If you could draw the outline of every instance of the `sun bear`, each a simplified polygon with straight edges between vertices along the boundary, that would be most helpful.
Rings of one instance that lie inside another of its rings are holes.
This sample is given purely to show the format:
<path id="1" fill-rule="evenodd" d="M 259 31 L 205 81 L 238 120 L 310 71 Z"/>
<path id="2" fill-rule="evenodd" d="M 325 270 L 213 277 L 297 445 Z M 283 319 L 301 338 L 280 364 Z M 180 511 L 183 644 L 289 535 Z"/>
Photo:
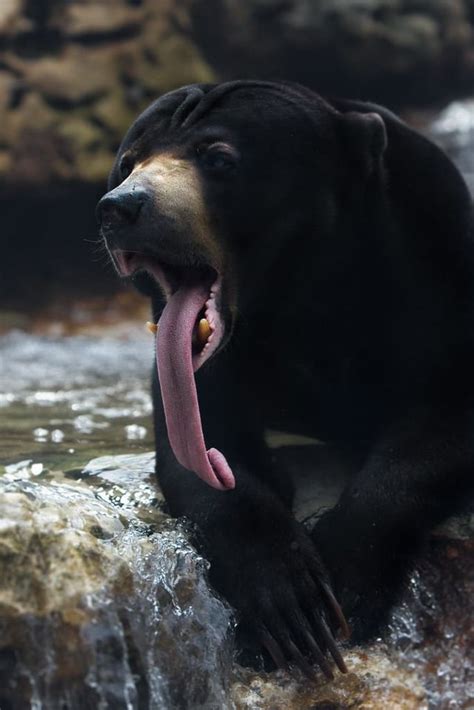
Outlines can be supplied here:
<path id="1" fill-rule="evenodd" d="M 355 101 L 327 100 L 300 85 L 250 80 L 188 86 L 160 97 L 131 126 L 120 147 L 110 176 L 109 190 L 97 206 L 101 232 L 117 271 L 150 296 L 157 330 L 153 393 L 158 479 L 172 515 L 188 517 L 197 527 L 199 547 L 209 561 L 212 585 L 235 607 L 242 630 L 280 666 L 296 664 L 308 673 L 313 660 L 332 678 L 332 658 L 342 672 L 346 669 L 335 637 L 348 634 L 347 617 L 355 640 L 379 632 L 414 555 L 430 529 L 461 506 L 471 488 L 474 465 L 474 255 L 471 199 L 459 172 L 439 148 L 380 106 Z M 328 443 L 353 457 L 357 468 L 335 507 L 321 516 L 310 534 L 292 515 L 293 484 L 275 462 L 264 435 L 268 428 L 305 434 Z"/>

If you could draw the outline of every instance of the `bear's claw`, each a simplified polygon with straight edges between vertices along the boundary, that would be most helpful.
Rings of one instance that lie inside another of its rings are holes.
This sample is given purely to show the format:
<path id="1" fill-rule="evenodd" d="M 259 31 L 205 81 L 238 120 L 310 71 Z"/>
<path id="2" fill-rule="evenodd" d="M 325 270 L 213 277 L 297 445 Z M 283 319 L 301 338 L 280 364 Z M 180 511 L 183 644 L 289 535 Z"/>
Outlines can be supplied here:
<path id="1" fill-rule="evenodd" d="M 238 547 L 237 560 L 238 577 L 234 577 L 234 583 L 223 591 L 237 609 L 241 633 L 248 637 L 250 648 L 266 649 L 277 668 L 286 669 L 292 666 L 299 668 L 306 677 L 315 680 L 317 664 L 328 680 L 334 679 L 333 659 L 340 672 L 345 673 L 347 669 L 334 637 L 337 632 L 347 635 L 348 627 L 341 610 L 333 595 L 316 549 L 300 526 L 290 523 L 290 533 L 286 541 L 281 540 L 277 550 L 270 544 L 259 550 L 255 543 L 252 548 L 242 542 Z M 218 572 L 219 562 L 214 558 L 214 575 Z M 225 578 L 230 576 L 228 569 Z"/>

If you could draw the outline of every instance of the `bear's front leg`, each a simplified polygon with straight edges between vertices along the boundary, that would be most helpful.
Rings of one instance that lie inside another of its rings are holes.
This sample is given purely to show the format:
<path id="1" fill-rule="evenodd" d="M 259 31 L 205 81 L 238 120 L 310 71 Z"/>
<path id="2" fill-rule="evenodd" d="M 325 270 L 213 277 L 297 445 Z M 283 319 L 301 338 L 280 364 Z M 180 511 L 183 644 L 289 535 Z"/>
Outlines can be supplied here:
<path id="1" fill-rule="evenodd" d="M 203 372 L 197 372 L 198 389 L 205 434 L 208 443 L 224 452 L 236 479 L 236 489 L 224 492 L 213 489 L 178 463 L 169 443 L 157 375 L 154 384 L 154 402 L 157 455 L 157 475 L 171 514 L 175 516 L 185 516 L 196 524 L 200 533 L 197 537 L 198 546 L 210 563 L 210 581 L 236 610 L 239 623 L 245 633 L 266 649 L 278 667 L 296 664 L 309 676 L 312 672 L 311 661 L 317 662 L 328 678 L 333 676 L 329 656 L 333 658 L 341 671 L 346 669 L 333 635 L 340 626 L 345 632 L 345 622 L 330 587 L 327 575 L 310 538 L 291 515 L 287 493 L 281 483 L 272 488 L 272 464 L 250 407 L 242 402 L 242 390 L 234 380 L 227 377 L 226 368 L 213 362 L 212 377 Z"/>
<path id="2" fill-rule="evenodd" d="M 474 410 L 454 411 L 413 410 L 391 427 L 374 445 L 364 465 L 345 490 L 335 508 L 323 515 L 315 526 L 312 537 L 330 573 L 336 592 L 351 626 L 353 640 L 365 640 L 380 633 L 409 569 L 413 556 L 430 529 L 461 508 L 469 499 L 474 480 Z"/>

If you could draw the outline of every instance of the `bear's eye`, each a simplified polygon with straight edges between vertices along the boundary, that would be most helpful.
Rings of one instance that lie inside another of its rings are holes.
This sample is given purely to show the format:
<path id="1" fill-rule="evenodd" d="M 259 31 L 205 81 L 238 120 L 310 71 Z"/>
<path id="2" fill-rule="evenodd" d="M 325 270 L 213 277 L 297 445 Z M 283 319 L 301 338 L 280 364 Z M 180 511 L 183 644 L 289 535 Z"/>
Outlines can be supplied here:
<path id="1" fill-rule="evenodd" d="M 119 162 L 119 172 L 121 180 L 125 180 L 131 173 L 135 164 L 131 155 L 126 152 L 121 158 Z"/>
<path id="2" fill-rule="evenodd" d="M 203 167 L 209 172 L 217 174 L 228 173 L 234 170 L 238 161 L 238 153 L 233 147 L 226 143 L 219 142 L 198 148 L 198 156 Z"/>

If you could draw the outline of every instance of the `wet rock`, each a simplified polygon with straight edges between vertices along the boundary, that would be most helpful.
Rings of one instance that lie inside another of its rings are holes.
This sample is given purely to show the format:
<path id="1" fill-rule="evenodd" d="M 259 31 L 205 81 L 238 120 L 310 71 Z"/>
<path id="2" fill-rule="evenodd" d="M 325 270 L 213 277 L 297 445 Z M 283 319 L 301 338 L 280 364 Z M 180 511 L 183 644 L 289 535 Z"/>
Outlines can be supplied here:
<path id="1" fill-rule="evenodd" d="M 349 671 L 347 675 L 338 675 L 333 682 L 321 681 L 311 684 L 305 679 L 294 677 L 280 671 L 266 675 L 260 675 L 242 670 L 237 671 L 238 680 L 232 685 L 232 696 L 237 710 L 340 710 L 349 709 L 378 710 L 382 707 L 393 708 L 400 710 L 427 710 L 426 694 L 421 681 L 415 672 L 405 668 L 401 662 L 391 658 L 386 648 L 381 645 L 367 650 L 352 650 L 345 655 Z"/>
<path id="2" fill-rule="evenodd" d="M 346 648 L 344 654 L 350 672 L 328 683 L 318 672 L 312 683 L 295 671 L 266 673 L 245 669 L 233 663 L 229 635 L 233 623 L 229 609 L 210 592 L 206 580 L 206 564 L 188 543 L 189 530 L 164 515 L 162 499 L 153 482 L 154 453 L 137 455 L 105 456 L 93 460 L 85 467 L 60 474 L 31 459 L 6 466 L 0 482 L 0 707 L 15 708 L 45 707 L 49 709 L 94 707 L 226 710 L 306 710 L 399 708 L 403 710 L 427 710 L 431 708 L 469 708 L 474 687 L 473 640 L 471 625 L 474 578 L 474 517 L 466 513 L 438 529 L 413 572 L 406 592 L 395 609 L 385 638 L 363 648 Z M 348 461 L 335 460 L 323 446 L 288 446 L 288 437 L 274 433 L 268 437 L 277 457 L 292 463 L 307 491 L 298 500 L 298 516 L 307 519 L 310 508 L 332 504 L 349 468 Z M 318 461 L 337 482 L 328 487 L 325 478 L 311 485 L 309 473 Z"/>
<path id="3" fill-rule="evenodd" d="M 226 692 L 230 670 L 228 634 L 231 612 L 209 592 L 205 578 L 206 565 L 188 543 L 184 530 L 174 523 L 167 523 L 156 501 L 156 492 L 147 481 L 150 464 L 139 456 L 134 468 L 119 458 L 113 465 L 114 483 L 100 477 L 109 466 L 106 460 L 92 465 L 84 476 L 86 481 L 69 479 L 26 461 L 8 468 L 0 482 L 0 707 L 17 709 L 36 707 L 80 709 L 87 707 L 139 708 L 206 707 L 226 707 Z M 124 471 L 134 479 L 132 492 L 122 488 Z M 146 499 L 147 514 L 142 518 L 139 510 Z"/>
<path id="4" fill-rule="evenodd" d="M 471 708 L 474 695 L 474 637 L 472 625 L 474 589 L 474 515 L 467 514 L 451 521 L 435 532 L 427 548 L 414 569 L 403 597 L 393 612 L 387 637 L 387 642 L 405 667 L 415 671 L 422 678 L 430 708 Z"/>

